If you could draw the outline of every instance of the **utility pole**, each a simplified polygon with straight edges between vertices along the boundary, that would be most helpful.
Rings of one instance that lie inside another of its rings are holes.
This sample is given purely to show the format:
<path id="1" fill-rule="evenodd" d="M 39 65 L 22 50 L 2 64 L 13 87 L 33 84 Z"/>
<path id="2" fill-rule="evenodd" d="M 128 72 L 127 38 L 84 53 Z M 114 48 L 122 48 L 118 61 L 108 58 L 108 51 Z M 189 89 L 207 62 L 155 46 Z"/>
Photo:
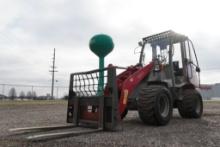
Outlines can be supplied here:
<path id="1" fill-rule="evenodd" d="M 5 88 L 5 84 L 2 84 L 2 94 L 4 95 Z"/>
<path id="2" fill-rule="evenodd" d="M 33 90 L 34 86 L 31 86 L 31 95 L 32 99 L 34 99 L 33 92 Z"/>
<path id="3" fill-rule="evenodd" d="M 52 68 L 49 72 L 53 73 L 52 74 L 52 79 L 51 92 L 51 99 L 55 98 L 53 97 L 54 91 L 54 80 L 55 72 L 59 72 L 54 69 L 56 69 L 55 62 L 55 47 L 54 49 L 52 61 L 52 65 L 51 68 Z"/>

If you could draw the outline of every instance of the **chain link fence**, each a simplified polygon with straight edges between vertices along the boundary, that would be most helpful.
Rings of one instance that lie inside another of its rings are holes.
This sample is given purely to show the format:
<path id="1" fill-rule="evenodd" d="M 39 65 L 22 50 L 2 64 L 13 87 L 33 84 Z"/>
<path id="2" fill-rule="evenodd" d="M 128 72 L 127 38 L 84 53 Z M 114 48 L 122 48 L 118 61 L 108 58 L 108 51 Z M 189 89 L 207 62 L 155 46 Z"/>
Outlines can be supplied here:
<path id="1" fill-rule="evenodd" d="M 15 84 L 0 84 L 0 99 L 43 99 L 51 99 L 51 86 L 30 85 Z M 202 85 L 200 91 L 204 100 L 217 99 L 215 98 L 220 99 L 220 83 L 216 83 L 218 84 L 206 85 Z M 60 86 L 55 86 L 54 89 L 54 98 L 57 99 L 61 99 L 68 95 L 68 87 Z"/>
<path id="2" fill-rule="evenodd" d="M 0 84 L 0 99 L 16 99 L 51 99 L 51 86 L 30 85 L 15 84 Z M 54 89 L 54 97 L 52 98 L 59 99 L 63 98 L 68 95 L 68 87 L 60 86 L 55 86 Z"/>

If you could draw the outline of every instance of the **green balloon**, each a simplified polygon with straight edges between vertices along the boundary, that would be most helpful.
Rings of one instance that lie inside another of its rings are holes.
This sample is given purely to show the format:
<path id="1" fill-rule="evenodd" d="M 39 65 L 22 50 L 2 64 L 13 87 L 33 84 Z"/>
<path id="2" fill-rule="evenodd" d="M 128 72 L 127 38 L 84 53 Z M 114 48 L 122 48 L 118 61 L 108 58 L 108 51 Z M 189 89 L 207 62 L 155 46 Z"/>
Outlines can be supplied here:
<path id="1" fill-rule="evenodd" d="M 113 50 L 114 46 L 114 44 L 112 38 L 110 36 L 103 34 L 99 34 L 94 36 L 93 36 L 90 41 L 89 44 L 89 46 L 92 52 L 96 54 L 98 57 L 103 58 Z"/>

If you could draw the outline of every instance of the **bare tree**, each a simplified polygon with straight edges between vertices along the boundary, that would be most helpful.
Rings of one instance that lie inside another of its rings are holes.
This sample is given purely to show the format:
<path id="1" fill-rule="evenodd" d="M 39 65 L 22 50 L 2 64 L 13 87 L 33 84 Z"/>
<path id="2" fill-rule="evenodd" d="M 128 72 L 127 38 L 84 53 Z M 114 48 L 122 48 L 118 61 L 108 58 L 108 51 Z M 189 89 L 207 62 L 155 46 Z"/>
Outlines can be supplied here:
<path id="1" fill-rule="evenodd" d="M 35 91 L 33 91 L 32 95 L 33 99 L 37 99 L 37 95 Z"/>
<path id="2" fill-rule="evenodd" d="M 32 92 L 30 91 L 28 91 L 26 95 L 27 100 L 28 99 L 32 99 Z"/>
<path id="3" fill-rule="evenodd" d="M 9 94 L 9 98 L 12 100 L 14 100 L 17 96 L 15 88 L 14 87 L 10 89 Z"/>
<path id="4" fill-rule="evenodd" d="M 20 100 L 21 99 L 25 98 L 25 94 L 24 91 L 21 91 L 19 95 Z"/>

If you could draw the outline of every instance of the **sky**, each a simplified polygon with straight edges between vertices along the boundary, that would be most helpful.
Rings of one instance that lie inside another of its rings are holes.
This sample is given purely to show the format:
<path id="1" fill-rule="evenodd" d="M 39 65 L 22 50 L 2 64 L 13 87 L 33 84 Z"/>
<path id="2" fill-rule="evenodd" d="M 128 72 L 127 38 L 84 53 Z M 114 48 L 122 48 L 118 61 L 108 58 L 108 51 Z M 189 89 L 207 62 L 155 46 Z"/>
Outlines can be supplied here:
<path id="1" fill-rule="evenodd" d="M 58 71 L 55 76 L 57 86 L 68 86 L 69 77 L 70 73 L 89 70 L 98 68 L 98 59 L 90 50 L 88 45 L 90 38 L 96 34 L 104 33 L 110 35 L 113 39 L 115 46 L 114 50 L 106 57 L 106 66 L 110 63 L 121 66 L 127 66 L 136 64 L 138 62 L 139 54 L 134 54 L 134 49 L 142 38 L 152 34 L 172 29 L 176 32 L 187 35 L 194 42 L 201 69 L 201 82 L 204 84 L 216 83 L 220 82 L 220 57 L 220 35 L 219 2 L 212 0 L 185 0 L 183 1 L 177 0 L 110 0 L 35 0 L 0 0 L 0 84 L 18 84 L 41 85 L 50 85 L 51 81 L 51 73 L 49 73 L 50 67 L 52 63 L 53 48 L 56 48 L 56 65 Z"/>

